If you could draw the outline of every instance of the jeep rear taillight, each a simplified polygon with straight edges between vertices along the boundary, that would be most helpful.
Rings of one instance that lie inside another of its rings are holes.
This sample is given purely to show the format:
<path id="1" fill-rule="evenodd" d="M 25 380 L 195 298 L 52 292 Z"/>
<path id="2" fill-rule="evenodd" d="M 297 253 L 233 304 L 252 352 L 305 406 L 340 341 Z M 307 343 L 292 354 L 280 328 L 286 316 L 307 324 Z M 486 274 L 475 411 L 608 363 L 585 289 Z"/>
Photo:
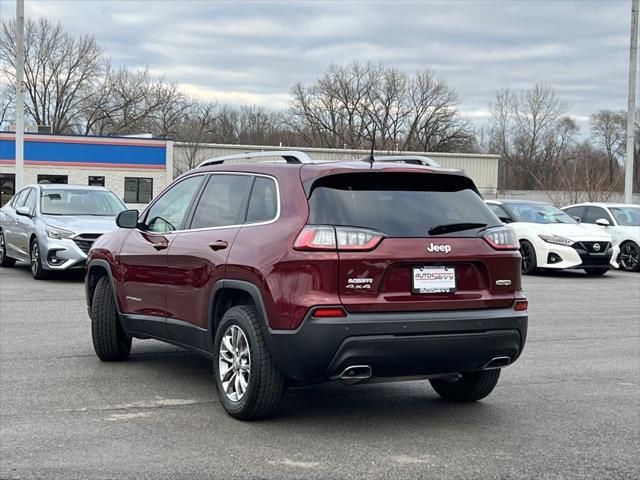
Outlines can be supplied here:
<path id="1" fill-rule="evenodd" d="M 497 227 L 482 231 L 482 235 L 484 239 L 493 249 L 500 250 L 519 250 L 519 245 L 517 239 L 513 231 L 506 227 Z"/>
<path id="2" fill-rule="evenodd" d="M 371 250 L 376 247 L 384 237 L 383 233 L 368 229 L 352 227 L 313 225 L 308 225 L 303 228 L 294 243 L 294 248 L 298 250 L 320 250 L 361 251 Z"/>

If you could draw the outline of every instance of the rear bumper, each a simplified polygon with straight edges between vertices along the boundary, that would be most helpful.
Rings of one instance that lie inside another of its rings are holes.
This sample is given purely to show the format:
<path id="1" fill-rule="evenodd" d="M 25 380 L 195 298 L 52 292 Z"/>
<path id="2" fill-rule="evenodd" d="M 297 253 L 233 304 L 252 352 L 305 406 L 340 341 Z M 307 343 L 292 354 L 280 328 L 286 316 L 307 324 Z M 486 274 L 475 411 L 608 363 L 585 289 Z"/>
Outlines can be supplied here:
<path id="1" fill-rule="evenodd" d="M 439 374 L 481 370 L 493 357 L 508 356 L 513 363 L 522 351 L 526 339 L 528 320 L 528 312 L 516 312 L 511 308 L 439 312 L 350 314 L 343 318 L 321 319 L 308 316 L 296 331 L 270 330 L 271 353 L 277 367 L 284 376 L 303 381 L 324 381 L 336 376 L 346 368 L 353 365 L 370 365 L 374 377 L 388 377 Z"/>

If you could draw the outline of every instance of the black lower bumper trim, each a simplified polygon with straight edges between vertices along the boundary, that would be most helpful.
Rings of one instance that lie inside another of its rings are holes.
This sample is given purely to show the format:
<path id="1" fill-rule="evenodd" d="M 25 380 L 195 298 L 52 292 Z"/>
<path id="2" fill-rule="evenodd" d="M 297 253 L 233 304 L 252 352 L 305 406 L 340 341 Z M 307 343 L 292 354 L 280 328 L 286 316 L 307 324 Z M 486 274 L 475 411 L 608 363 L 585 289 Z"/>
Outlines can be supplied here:
<path id="1" fill-rule="evenodd" d="M 365 314 L 350 314 L 346 318 L 328 319 L 306 318 L 301 327 L 295 331 L 271 331 L 272 356 L 280 372 L 287 377 L 305 381 L 325 381 L 352 365 L 368 365 L 372 367 L 373 377 L 387 377 L 436 374 L 479 370 L 494 357 L 507 356 L 514 362 L 522 351 L 526 338 L 528 318 L 526 312 L 517 312 L 510 308 L 441 312 Z"/>

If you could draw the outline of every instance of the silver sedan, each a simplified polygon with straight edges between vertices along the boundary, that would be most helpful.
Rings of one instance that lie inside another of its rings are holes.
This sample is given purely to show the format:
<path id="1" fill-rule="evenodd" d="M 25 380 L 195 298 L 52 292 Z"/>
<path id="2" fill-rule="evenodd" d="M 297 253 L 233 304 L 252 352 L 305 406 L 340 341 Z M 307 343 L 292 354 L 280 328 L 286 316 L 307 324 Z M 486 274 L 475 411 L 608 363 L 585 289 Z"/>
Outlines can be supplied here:
<path id="1" fill-rule="evenodd" d="M 88 252 L 95 240 L 104 233 L 116 229 L 115 216 L 121 211 L 126 209 L 125 204 L 112 192 L 104 187 L 64 185 L 54 184 L 39 184 L 25 187 L 16 194 L 9 203 L 0 209 L 0 267 L 12 267 L 17 260 L 30 262 L 33 277 L 37 279 L 45 278 L 50 271 L 83 267 Z"/>

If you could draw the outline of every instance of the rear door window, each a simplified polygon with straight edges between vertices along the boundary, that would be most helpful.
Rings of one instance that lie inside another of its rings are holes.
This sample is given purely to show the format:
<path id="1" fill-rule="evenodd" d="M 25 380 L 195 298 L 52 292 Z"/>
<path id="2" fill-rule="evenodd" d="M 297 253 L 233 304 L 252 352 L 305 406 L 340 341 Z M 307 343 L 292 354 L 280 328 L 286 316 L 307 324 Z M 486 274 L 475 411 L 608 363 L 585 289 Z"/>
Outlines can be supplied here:
<path id="1" fill-rule="evenodd" d="M 584 220 L 585 223 L 595 224 L 597 220 L 601 219 L 605 219 L 609 221 L 610 225 L 613 225 L 613 221 L 607 212 L 603 208 L 599 207 L 589 206 Z"/>
<path id="2" fill-rule="evenodd" d="M 264 177 L 257 177 L 252 190 L 247 213 L 246 223 L 256 223 L 269 221 L 276 218 L 278 211 L 278 199 L 276 183 L 273 179 Z"/>
<path id="3" fill-rule="evenodd" d="M 474 223 L 490 226 L 502 225 L 476 191 L 471 180 L 463 176 L 429 173 L 373 172 L 331 175 L 315 181 L 309 200 L 309 224 L 352 226 L 373 229 L 394 237 L 429 237 L 428 231 L 438 226 L 453 224 Z M 450 236 L 474 236 L 482 226 L 446 234 Z"/>
<path id="4" fill-rule="evenodd" d="M 214 174 L 209 180 L 196 207 L 191 224 L 192 229 L 230 226 L 242 224 L 244 221 L 248 197 L 253 177 L 249 175 Z"/>

